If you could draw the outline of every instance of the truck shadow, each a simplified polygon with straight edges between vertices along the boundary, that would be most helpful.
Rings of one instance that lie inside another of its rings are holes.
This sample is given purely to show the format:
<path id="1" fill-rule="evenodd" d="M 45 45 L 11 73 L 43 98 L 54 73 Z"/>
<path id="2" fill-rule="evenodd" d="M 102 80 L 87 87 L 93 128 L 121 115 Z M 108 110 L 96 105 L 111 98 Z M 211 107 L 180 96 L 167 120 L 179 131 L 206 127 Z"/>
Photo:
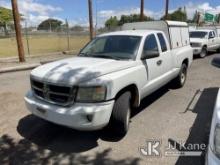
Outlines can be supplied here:
<path id="1" fill-rule="evenodd" d="M 99 164 L 106 165 L 138 165 L 140 160 L 139 158 L 128 158 L 124 159 L 116 160 L 111 159 L 109 155 L 110 155 L 112 150 L 109 148 L 104 150 L 100 152 L 96 152 L 93 156 L 83 155 L 74 153 L 62 152 L 57 152 L 50 150 L 46 150 L 44 147 L 38 146 L 32 143 L 28 140 L 26 139 L 22 139 L 18 141 L 17 141 L 8 135 L 3 135 L 0 139 L 0 164 L 3 165 L 8 165 L 6 164 L 15 165 L 23 165 L 40 164 L 45 165 L 52 164 L 56 165 L 63 164 L 75 165 L 76 164 L 82 164 L 101 165 Z"/>
<path id="2" fill-rule="evenodd" d="M 192 110 L 188 109 L 185 113 L 189 112 L 187 111 L 192 111 L 192 112 L 197 114 L 197 116 L 192 127 L 191 127 L 189 131 L 189 135 L 184 146 L 188 146 L 193 144 L 197 144 L 201 145 L 202 144 L 208 145 L 209 136 L 211 124 L 213 111 L 218 91 L 219 88 L 208 88 L 203 90 L 200 96 L 198 101 Z M 189 156 L 180 156 L 177 161 L 175 165 L 203 165 L 205 161 L 205 150 L 195 150 L 198 151 L 202 151 L 202 155 L 197 157 Z M 176 146 L 178 151 L 186 151 L 177 140 L 171 139 L 168 139 L 168 142 L 174 146 L 174 143 Z"/>

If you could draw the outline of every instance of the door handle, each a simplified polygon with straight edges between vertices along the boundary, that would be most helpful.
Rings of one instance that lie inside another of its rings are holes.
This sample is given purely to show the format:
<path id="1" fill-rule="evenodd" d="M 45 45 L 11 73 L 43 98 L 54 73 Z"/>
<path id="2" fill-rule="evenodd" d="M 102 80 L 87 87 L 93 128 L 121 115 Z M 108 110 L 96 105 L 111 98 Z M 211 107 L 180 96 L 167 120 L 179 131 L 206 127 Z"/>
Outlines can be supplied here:
<path id="1" fill-rule="evenodd" d="M 162 60 L 158 60 L 160 61 L 157 61 L 157 65 L 160 66 L 162 64 Z"/>

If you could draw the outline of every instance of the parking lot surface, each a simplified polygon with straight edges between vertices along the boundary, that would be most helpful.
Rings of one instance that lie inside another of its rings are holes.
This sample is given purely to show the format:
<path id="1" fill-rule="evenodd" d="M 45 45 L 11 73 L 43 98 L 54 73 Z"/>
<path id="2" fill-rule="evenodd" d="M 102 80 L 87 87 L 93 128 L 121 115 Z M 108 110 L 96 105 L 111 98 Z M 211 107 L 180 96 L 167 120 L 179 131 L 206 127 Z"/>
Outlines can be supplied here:
<path id="1" fill-rule="evenodd" d="M 220 69 L 214 67 L 210 64 L 213 57 L 220 56 L 217 54 L 213 54 L 203 59 L 195 59 L 189 71 L 186 85 L 180 89 L 175 89 L 169 84 L 143 100 L 140 107 L 134 110 L 129 131 L 127 135 L 123 138 L 116 137 L 106 130 L 91 132 L 81 132 L 46 122 L 30 114 L 26 109 L 23 98 L 25 94 L 30 87 L 29 82 L 29 75 L 30 71 L 0 74 L 0 164 L 14 164 L 19 165 L 28 164 L 91 164 L 98 165 L 102 164 L 111 165 L 150 164 L 154 165 L 161 164 L 168 164 L 199 165 L 204 163 L 204 152 L 199 157 L 189 157 L 169 156 L 165 155 L 167 144 L 177 144 L 176 149 L 180 149 L 183 144 L 207 144 L 208 140 L 208 134 L 215 100 L 220 84 Z M 147 142 L 153 140 L 160 141 L 159 151 L 161 156 L 145 156 L 141 150 L 147 147 Z"/>

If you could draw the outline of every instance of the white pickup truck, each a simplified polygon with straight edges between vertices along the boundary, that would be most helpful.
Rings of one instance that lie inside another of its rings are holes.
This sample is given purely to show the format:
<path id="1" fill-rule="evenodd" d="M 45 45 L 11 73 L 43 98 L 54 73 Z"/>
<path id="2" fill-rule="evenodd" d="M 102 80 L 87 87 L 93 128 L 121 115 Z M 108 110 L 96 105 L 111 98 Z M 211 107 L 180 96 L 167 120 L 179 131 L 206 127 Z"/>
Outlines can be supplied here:
<path id="1" fill-rule="evenodd" d="M 208 51 L 219 51 L 220 49 L 220 36 L 219 38 L 217 29 L 198 29 L 190 32 L 190 39 L 191 45 L 193 49 L 193 53 L 194 55 L 198 55 L 202 58 L 205 58 L 203 57 L 207 56 Z"/>
<path id="2" fill-rule="evenodd" d="M 77 57 L 75 57 L 54 62 L 41 66 L 33 70 L 30 75 L 31 85 L 31 90 L 25 95 L 25 100 L 28 110 L 37 116 L 51 122 L 80 130 L 93 130 L 100 129 L 108 125 L 117 133 L 125 135 L 128 130 L 132 107 L 138 107 L 142 99 L 172 80 L 175 82 L 178 87 L 182 87 L 186 81 L 187 71 L 192 62 L 193 52 L 189 41 L 188 24 L 183 22 L 171 22 L 157 21 L 155 22 L 147 22 L 127 24 L 123 26 L 121 31 L 100 35 L 90 42 L 82 49 Z"/>

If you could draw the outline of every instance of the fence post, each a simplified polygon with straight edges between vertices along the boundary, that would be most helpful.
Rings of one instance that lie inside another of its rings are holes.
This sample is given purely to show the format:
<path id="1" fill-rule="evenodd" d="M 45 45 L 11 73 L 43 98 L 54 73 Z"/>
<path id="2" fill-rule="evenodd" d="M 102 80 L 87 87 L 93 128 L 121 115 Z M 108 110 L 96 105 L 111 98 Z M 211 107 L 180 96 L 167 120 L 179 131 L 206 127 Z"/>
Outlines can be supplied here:
<path id="1" fill-rule="evenodd" d="M 27 26 L 27 22 L 25 20 L 25 30 L 26 38 L 27 46 L 28 54 L 30 57 L 30 51 L 29 42 L 28 31 Z"/>
<path id="2" fill-rule="evenodd" d="M 66 21 L 66 28 L 67 42 L 67 50 L 70 50 L 70 41 L 69 28 L 69 24 L 67 18 Z"/>

